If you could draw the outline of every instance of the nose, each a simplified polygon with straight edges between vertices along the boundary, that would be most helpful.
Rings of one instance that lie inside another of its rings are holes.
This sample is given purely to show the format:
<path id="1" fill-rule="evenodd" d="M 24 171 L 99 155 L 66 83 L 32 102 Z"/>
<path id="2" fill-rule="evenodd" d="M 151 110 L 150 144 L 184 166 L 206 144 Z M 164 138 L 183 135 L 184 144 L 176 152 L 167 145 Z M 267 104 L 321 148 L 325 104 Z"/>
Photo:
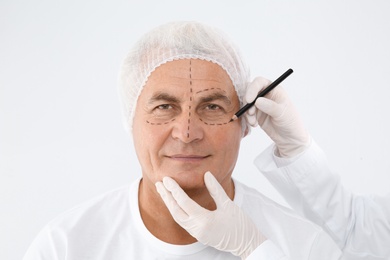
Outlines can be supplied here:
<path id="1" fill-rule="evenodd" d="M 191 110 L 190 108 L 188 112 L 184 112 L 177 117 L 173 123 L 174 125 L 172 131 L 172 137 L 177 140 L 179 140 L 185 143 L 189 143 L 197 141 L 202 139 L 204 135 L 204 130 L 201 121 L 194 116 Z"/>

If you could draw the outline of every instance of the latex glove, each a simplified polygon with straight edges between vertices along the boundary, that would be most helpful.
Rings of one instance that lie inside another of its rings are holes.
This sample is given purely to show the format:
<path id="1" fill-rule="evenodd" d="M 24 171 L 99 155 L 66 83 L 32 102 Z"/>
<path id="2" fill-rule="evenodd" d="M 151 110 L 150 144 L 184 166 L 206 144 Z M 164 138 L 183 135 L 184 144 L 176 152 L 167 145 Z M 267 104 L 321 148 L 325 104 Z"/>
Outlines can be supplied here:
<path id="1" fill-rule="evenodd" d="M 248 216 L 229 198 L 220 184 L 210 172 L 206 172 L 204 179 L 207 188 L 215 202 L 217 207 L 214 211 L 207 210 L 199 205 L 189 197 L 173 179 L 169 177 L 164 177 L 163 182 L 156 182 L 156 188 L 170 212 L 176 222 L 200 242 L 204 244 L 215 248 L 219 250 L 229 252 L 244 259 L 266 239 L 260 232 L 256 226 Z"/>
<path id="2" fill-rule="evenodd" d="M 307 148 L 310 142 L 310 137 L 304 126 L 296 109 L 290 100 L 287 94 L 280 85 L 278 86 L 264 97 L 258 98 L 254 105 L 246 112 L 246 118 L 249 124 L 254 127 L 258 124 L 275 143 L 277 147 L 277 155 L 284 157 L 292 157 L 300 153 Z M 248 103 L 252 102 L 260 91 L 271 83 L 270 81 L 261 77 L 257 77 L 250 83 L 245 96 L 245 101 Z"/>

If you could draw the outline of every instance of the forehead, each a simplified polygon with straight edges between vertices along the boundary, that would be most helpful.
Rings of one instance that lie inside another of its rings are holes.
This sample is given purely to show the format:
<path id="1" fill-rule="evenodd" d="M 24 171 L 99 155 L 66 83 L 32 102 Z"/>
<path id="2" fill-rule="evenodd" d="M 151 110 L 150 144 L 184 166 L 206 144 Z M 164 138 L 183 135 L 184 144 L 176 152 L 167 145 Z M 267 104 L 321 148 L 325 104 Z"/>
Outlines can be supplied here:
<path id="1" fill-rule="evenodd" d="M 182 60 L 177 60 L 166 63 L 156 68 L 156 70 L 152 72 L 147 81 L 144 89 L 148 92 L 161 91 L 161 90 L 168 91 L 171 89 L 178 92 L 192 88 L 194 92 L 212 88 L 221 90 L 231 94 L 235 94 L 235 90 L 232 82 L 226 71 L 220 65 L 208 61 L 196 59 L 184 59 Z"/>

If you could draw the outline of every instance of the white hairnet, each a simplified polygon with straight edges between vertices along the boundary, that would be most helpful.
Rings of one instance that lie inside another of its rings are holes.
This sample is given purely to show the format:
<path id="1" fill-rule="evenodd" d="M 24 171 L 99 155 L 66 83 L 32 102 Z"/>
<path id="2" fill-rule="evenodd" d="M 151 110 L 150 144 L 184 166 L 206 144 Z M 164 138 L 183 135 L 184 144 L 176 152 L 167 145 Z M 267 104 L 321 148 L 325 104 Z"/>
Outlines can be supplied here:
<path id="1" fill-rule="evenodd" d="M 240 105 L 242 105 L 246 87 L 249 80 L 249 71 L 240 54 L 238 48 L 228 39 L 224 33 L 216 29 L 197 22 L 185 22 L 173 22 L 159 26 L 146 34 L 141 38 L 129 52 L 124 61 L 121 69 L 119 81 L 119 93 L 123 108 L 124 123 L 126 130 L 131 133 L 133 121 L 137 100 L 151 73 L 159 66 L 167 62 L 180 59 L 199 59 L 209 61 L 220 65 L 227 73 L 230 77 L 232 81 L 240 101 Z"/>

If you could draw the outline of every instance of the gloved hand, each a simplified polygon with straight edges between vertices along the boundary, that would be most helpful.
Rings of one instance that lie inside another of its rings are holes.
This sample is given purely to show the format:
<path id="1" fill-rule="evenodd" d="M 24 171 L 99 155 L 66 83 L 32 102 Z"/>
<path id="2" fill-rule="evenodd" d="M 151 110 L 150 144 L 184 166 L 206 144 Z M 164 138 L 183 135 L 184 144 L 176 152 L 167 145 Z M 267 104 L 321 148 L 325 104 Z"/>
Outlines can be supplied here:
<path id="1" fill-rule="evenodd" d="M 246 118 L 249 124 L 254 127 L 258 124 L 275 143 L 277 147 L 278 155 L 282 157 L 292 157 L 302 152 L 310 144 L 310 137 L 303 124 L 295 108 L 288 97 L 288 96 L 281 86 L 278 86 L 265 96 L 258 98 L 254 105 L 246 112 Z M 271 83 L 269 80 L 257 76 L 250 84 L 245 95 L 245 101 L 248 103 L 252 102 L 260 91 Z"/>
<path id="2" fill-rule="evenodd" d="M 200 242 L 204 244 L 215 248 L 219 250 L 229 252 L 244 259 L 266 239 L 260 232 L 256 226 L 248 216 L 229 198 L 220 184 L 210 172 L 205 172 L 204 179 L 207 188 L 215 202 L 217 207 L 215 211 L 210 211 L 200 206 L 188 196 L 174 180 L 169 177 L 164 177 L 163 182 L 157 182 L 156 187 L 163 200 L 176 222 Z"/>

